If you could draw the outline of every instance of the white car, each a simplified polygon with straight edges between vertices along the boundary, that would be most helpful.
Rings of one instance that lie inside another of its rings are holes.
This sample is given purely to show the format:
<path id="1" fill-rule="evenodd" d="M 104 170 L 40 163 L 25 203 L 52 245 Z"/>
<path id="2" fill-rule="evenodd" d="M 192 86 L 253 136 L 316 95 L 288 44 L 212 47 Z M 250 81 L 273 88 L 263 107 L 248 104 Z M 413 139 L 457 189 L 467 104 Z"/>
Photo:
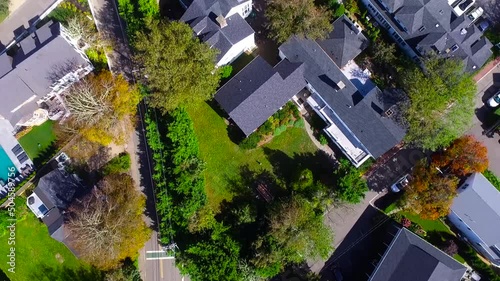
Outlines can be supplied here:
<path id="1" fill-rule="evenodd" d="M 454 7 L 454 11 L 457 16 L 460 16 L 465 13 L 468 9 L 472 7 L 476 0 L 464 0 L 460 2 L 459 3 L 458 5 Z"/>
<path id="2" fill-rule="evenodd" d="M 401 178 L 392 185 L 391 188 L 392 191 L 397 193 L 398 192 L 399 192 L 409 184 L 410 176 L 411 175 L 407 174 Z"/>
<path id="3" fill-rule="evenodd" d="M 487 101 L 487 105 L 493 108 L 498 107 L 500 104 L 500 92 L 499 90 L 496 94 Z"/>

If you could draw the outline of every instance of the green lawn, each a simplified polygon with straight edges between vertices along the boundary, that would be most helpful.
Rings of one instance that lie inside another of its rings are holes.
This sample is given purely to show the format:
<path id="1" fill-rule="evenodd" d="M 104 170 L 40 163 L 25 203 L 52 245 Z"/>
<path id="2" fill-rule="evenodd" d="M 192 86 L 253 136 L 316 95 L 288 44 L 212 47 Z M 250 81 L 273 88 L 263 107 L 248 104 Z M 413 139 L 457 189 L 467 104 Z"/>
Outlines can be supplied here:
<path id="1" fill-rule="evenodd" d="M 418 224 L 427 232 L 435 231 L 438 232 L 445 232 L 451 234 L 453 234 L 447 226 L 440 220 L 426 220 L 422 219 L 417 215 L 412 214 L 405 212 L 401 212 L 400 214 L 404 216 L 413 222 L 417 223 Z"/>
<path id="2" fill-rule="evenodd" d="M 22 197 L 18 197 L 15 202 L 17 207 L 16 216 L 17 221 L 15 235 L 15 245 L 8 245 L 9 232 L 0 232 L 0 267 L 12 281 L 22 281 L 35 280 L 39 281 L 74 280 L 101 280 L 99 273 L 92 271 L 91 267 L 82 263 L 67 249 L 65 245 L 51 238 L 48 233 L 47 227 L 34 216 L 29 210 L 25 203 L 26 198 Z M 15 273 L 9 272 L 8 257 L 10 247 L 15 247 Z"/>
<path id="3" fill-rule="evenodd" d="M 54 121 L 48 121 L 45 122 L 39 126 L 35 126 L 25 135 L 20 138 L 19 142 L 26 152 L 31 159 L 35 159 L 42 152 L 50 146 L 53 141 L 55 141 L 55 135 L 53 129 Z"/>
<path id="4" fill-rule="evenodd" d="M 203 103 L 196 108 L 187 109 L 194 122 L 195 130 L 199 141 L 201 156 L 206 163 L 206 189 L 210 207 L 217 211 L 219 204 L 225 199 L 230 201 L 234 194 L 231 190 L 231 182 L 239 178 L 241 168 L 246 165 L 250 170 L 257 171 L 265 170 L 272 171 L 276 174 L 278 169 L 284 173 L 291 172 L 290 168 L 298 162 L 305 162 L 310 155 L 315 153 L 317 149 L 310 139 L 304 129 L 290 128 L 262 147 L 247 151 L 240 149 L 229 137 L 225 120 L 207 104 Z M 315 160 L 311 156 L 311 165 Z"/>

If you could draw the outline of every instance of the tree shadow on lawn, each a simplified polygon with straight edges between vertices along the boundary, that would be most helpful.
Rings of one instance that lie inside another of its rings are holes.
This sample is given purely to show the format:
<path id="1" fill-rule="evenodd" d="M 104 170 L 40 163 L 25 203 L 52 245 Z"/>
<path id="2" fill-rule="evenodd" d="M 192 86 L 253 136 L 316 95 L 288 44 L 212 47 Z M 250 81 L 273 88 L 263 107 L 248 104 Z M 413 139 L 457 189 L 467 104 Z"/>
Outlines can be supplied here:
<path id="1" fill-rule="evenodd" d="M 48 267 L 43 265 L 38 267 L 36 271 L 30 274 L 30 279 L 34 280 L 43 281 L 66 281 L 70 280 L 75 281 L 97 281 L 104 280 L 104 273 L 94 268 L 82 268 L 74 269 L 62 266 L 57 268 Z"/>
<path id="2" fill-rule="evenodd" d="M 291 157 L 282 151 L 264 147 L 263 149 L 266 156 L 273 168 L 273 173 L 279 178 L 284 180 L 288 184 L 290 183 L 296 173 L 303 169 L 308 169 L 312 171 L 314 178 L 319 180 L 324 184 L 328 186 L 333 186 L 333 172 L 335 167 L 331 161 L 331 159 L 327 154 L 320 150 L 319 150 L 314 153 L 304 153 L 296 154 Z"/>

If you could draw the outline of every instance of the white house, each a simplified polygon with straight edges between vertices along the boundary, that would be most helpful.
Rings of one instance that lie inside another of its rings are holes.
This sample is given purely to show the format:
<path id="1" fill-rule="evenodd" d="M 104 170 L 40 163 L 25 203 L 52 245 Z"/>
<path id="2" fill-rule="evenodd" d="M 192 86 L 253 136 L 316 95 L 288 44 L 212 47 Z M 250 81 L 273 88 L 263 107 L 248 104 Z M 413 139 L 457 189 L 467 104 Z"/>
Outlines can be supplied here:
<path id="1" fill-rule="evenodd" d="M 217 48 L 220 52 L 217 57 L 216 65 L 220 66 L 228 64 L 232 62 L 244 52 L 256 48 L 254 37 L 254 31 L 244 19 L 251 13 L 252 7 L 252 1 L 238 0 L 194 0 L 180 19 L 191 26 L 195 34 L 203 41 L 207 43 L 213 48 Z"/>
<path id="2" fill-rule="evenodd" d="M 73 83 L 77 81 L 92 71 L 93 67 L 86 55 L 77 46 L 66 33 L 64 28 L 58 23 L 49 22 L 19 42 L 16 46 L 12 47 L 12 52 L 6 52 L 0 55 L 0 97 L 2 101 L 0 105 L 0 118 L 9 122 L 2 122 L 0 125 L 7 125 L 13 133 L 18 127 L 38 125 L 49 119 L 56 120 L 64 114 L 64 102 L 60 95 Z"/>
<path id="3" fill-rule="evenodd" d="M 474 248 L 494 265 L 500 267 L 500 192 L 480 173 L 475 173 L 469 177 L 459 189 L 459 195 L 455 198 L 448 217 L 450 221 L 461 233 Z"/>

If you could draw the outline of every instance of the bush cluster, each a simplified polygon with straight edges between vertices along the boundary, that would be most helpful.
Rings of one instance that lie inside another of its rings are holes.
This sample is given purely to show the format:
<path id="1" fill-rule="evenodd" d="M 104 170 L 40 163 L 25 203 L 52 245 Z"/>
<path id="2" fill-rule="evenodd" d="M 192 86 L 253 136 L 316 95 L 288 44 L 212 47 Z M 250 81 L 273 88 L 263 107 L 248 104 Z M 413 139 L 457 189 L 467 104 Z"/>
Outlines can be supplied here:
<path id="1" fill-rule="evenodd" d="M 152 120 L 150 112 L 146 117 L 146 134 L 149 146 L 153 151 L 154 168 L 153 179 L 156 185 L 157 203 L 156 207 L 160 218 L 160 225 L 161 243 L 168 244 L 174 236 L 187 231 L 189 220 L 199 208 L 205 205 L 206 199 L 203 172 L 204 164 L 199 156 L 198 140 L 195 135 L 193 124 L 187 112 L 181 108 L 173 111 L 168 117 L 168 123 L 166 133 L 161 135 L 157 122 Z"/>
<path id="2" fill-rule="evenodd" d="M 256 148 L 258 144 L 264 137 L 271 136 L 277 136 L 283 133 L 289 127 L 304 128 L 304 121 L 300 115 L 299 110 L 293 102 L 288 102 L 283 108 L 278 111 L 273 115 L 262 125 L 253 133 L 241 142 L 240 142 L 239 146 L 243 149 L 251 149 Z"/>

